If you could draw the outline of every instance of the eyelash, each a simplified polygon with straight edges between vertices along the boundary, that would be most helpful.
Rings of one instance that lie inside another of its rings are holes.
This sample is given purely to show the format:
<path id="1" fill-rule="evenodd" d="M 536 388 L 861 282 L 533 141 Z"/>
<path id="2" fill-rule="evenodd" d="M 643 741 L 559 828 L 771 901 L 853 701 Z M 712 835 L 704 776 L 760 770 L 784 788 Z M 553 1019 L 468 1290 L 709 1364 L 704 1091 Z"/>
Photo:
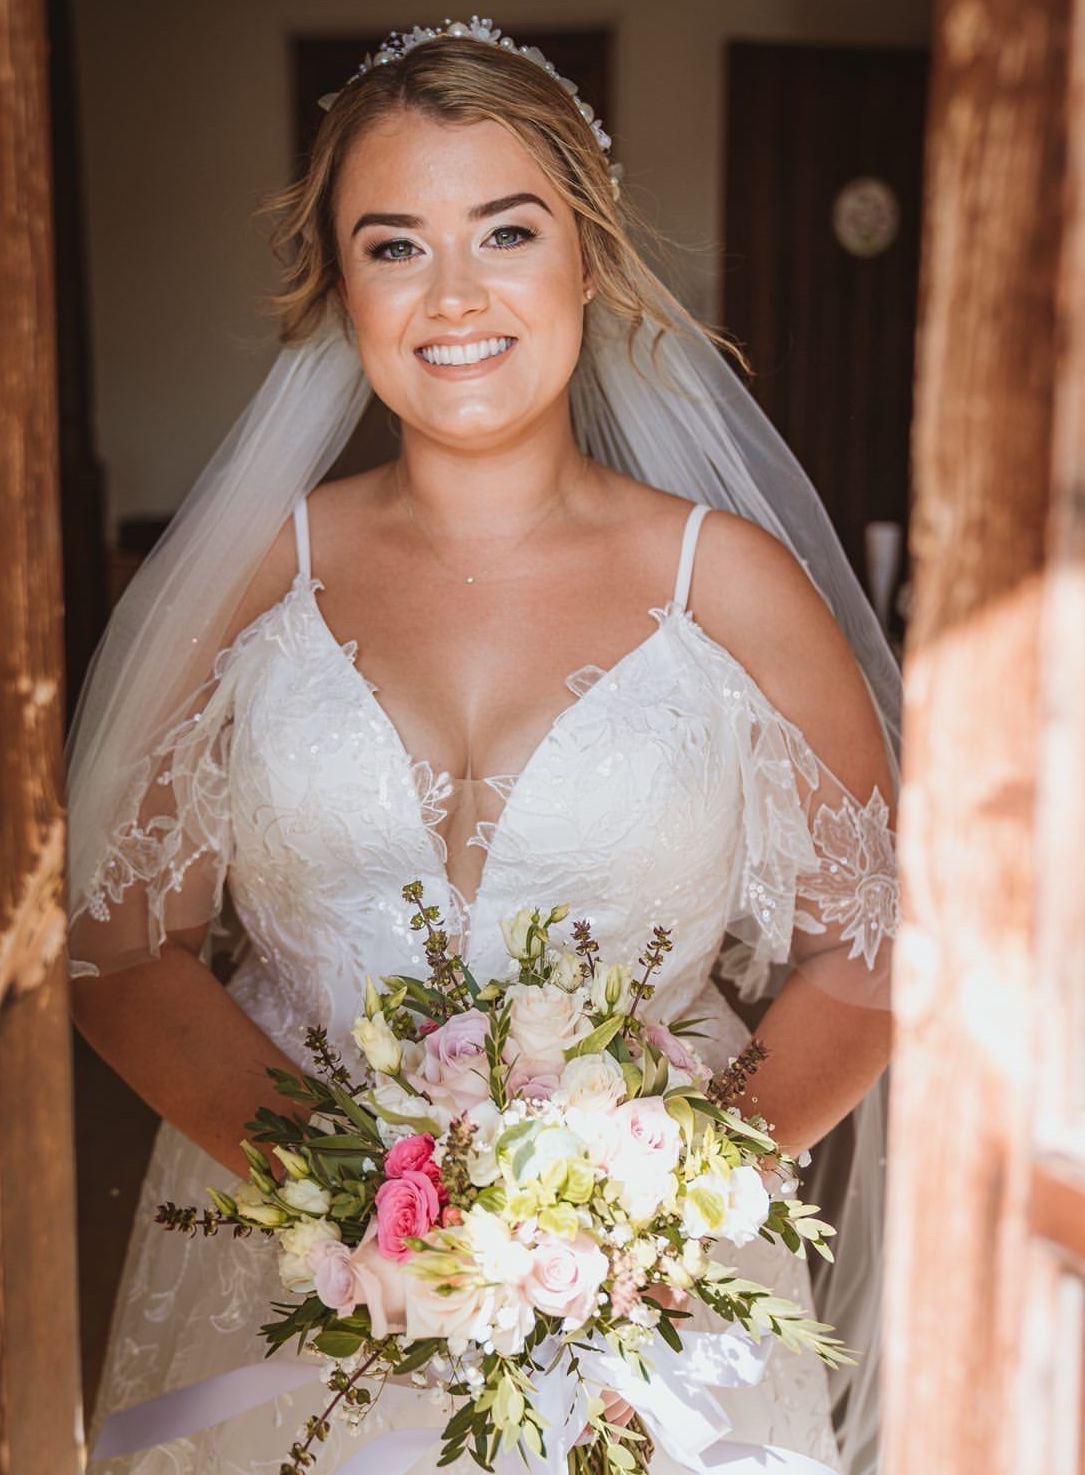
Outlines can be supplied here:
<path id="1" fill-rule="evenodd" d="M 415 259 L 414 255 L 391 256 L 384 253 L 395 245 L 407 245 L 413 247 L 414 243 L 402 237 L 378 242 L 367 248 L 366 254 L 372 259 L 386 261 L 394 264 L 407 262 Z M 501 246 L 495 245 L 494 249 L 505 251 L 514 250 L 537 238 L 538 232 L 530 227 L 519 225 L 498 226 L 491 234 L 496 235 L 502 232 L 517 232 L 520 238 L 514 242 Z"/>

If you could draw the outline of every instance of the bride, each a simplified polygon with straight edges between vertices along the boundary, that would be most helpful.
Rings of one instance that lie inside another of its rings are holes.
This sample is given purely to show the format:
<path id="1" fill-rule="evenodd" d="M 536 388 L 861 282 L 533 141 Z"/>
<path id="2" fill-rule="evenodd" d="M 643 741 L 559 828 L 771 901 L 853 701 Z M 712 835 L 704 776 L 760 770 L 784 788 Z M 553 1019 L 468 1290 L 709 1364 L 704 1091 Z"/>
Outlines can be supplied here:
<path id="1" fill-rule="evenodd" d="M 811 486 L 717 350 L 722 341 L 691 320 L 633 249 L 603 127 L 543 58 L 476 21 L 395 37 L 332 98 L 305 177 L 282 195 L 281 355 L 115 611 L 81 695 L 69 749 L 71 975 L 74 1017 L 86 1038 L 163 1117 L 137 1211 L 90 1436 L 96 1475 L 276 1471 L 303 1419 L 323 1406 L 323 1386 L 283 1387 L 258 1332 L 270 1301 L 282 1298 L 272 1254 L 222 1236 L 198 1245 L 153 1224 L 159 1202 L 199 1203 L 246 1171 L 239 1143 L 258 1106 L 281 1106 L 265 1069 L 308 1067 L 303 1031 L 318 1022 L 345 1052 L 365 975 L 415 970 L 422 959 L 400 887 L 418 876 L 478 975 L 503 972 L 500 920 L 524 905 L 569 903 L 613 957 L 633 956 L 655 921 L 672 927 L 675 945 L 653 1003 L 659 1016 L 707 1015 L 705 1054 L 722 1067 L 749 1036 L 717 985 L 768 1006 L 758 1030 L 771 1055 L 747 1090 L 789 1151 L 802 1154 L 846 1118 L 803 1196 L 837 1183 L 837 1255 L 817 1307 L 864 1356 L 838 1373 L 777 1347 L 757 1388 L 719 1391 L 735 1441 L 793 1451 L 796 1468 L 866 1475 L 876 1468 L 878 1311 L 890 940 L 897 924 L 892 832 L 899 691 L 896 667 Z M 378 1433 L 444 1423 L 446 1410 L 410 1385 L 389 1387 L 357 1438 L 335 1427 L 317 1468 L 340 1470 Z M 373 392 L 399 417 L 399 457 L 363 475 L 321 482 Z M 744 1272 L 811 1306 L 807 1264 L 760 1239 L 732 1256 Z M 163 1394 L 233 1372 L 215 1419 L 189 1428 Z M 226 936 L 237 965 L 224 989 L 209 967 L 212 944 Z M 143 1420 L 115 1439 L 118 1410 Z"/>

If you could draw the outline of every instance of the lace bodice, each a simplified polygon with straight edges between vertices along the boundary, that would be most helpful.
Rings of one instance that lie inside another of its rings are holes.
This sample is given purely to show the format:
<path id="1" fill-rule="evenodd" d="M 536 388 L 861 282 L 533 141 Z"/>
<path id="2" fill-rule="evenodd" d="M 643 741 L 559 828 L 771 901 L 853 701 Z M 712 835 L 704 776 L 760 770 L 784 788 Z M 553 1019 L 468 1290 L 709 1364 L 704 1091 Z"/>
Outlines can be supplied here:
<path id="1" fill-rule="evenodd" d="M 190 883 L 210 887 L 207 911 L 218 914 L 225 880 L 252 947 L 230 990 L 287 1053 L 302 1061 L 304 1026 L 323 1022 L 334 1040 L 345 1041 L 367 974 L 420 971 L 424 960 L 400 887 L 416 877 L 442 909 L 472 969 L 483 978 L 507 971 L 498 921 L 526 905 L 569 903 L 571 921 L 589 917 L 605 957 L 633 961 L 656 922 L 673 929 L 674 945 L 652 1007 L 667 1017 L 688 1008 L 718 958 L 748 996 L 764 988 L 771 967 L 794 957 L 794 943 L 835 951 L 834 976 L 841 991 L 869 999 L 884 982 L 883 940 L 896 930 L 896 883 L 886 805 L 878 789 L 861 801 L 833 776 L 736 659 L 706 634 L 686 607 L 694 550 L 705 506 L 690 509 L 673 598 L 652 612 L 657 628 L 608 670 L 586 666 L 567 679 L 571 697 L 519 772 L 459 783 L 407 751 L 374 686 L 355 665 L 356 644 L 339 642 L 323 619 L 310 566 L 305 500 L 296 509 L 299 567 L 291 589 L 219 654 L 202 708 L 169 734 L 133 788 L 131 816 L 104 860 L 87 908 L 104 923 L 134 885 L 145 893 L 151 948 L 171 930 L 171 905 Z M 97 971 L 89 950 L 73 963 L 73 972 Z M 148 817 L 148 794 L 166 788 L 168 798 Z"/>

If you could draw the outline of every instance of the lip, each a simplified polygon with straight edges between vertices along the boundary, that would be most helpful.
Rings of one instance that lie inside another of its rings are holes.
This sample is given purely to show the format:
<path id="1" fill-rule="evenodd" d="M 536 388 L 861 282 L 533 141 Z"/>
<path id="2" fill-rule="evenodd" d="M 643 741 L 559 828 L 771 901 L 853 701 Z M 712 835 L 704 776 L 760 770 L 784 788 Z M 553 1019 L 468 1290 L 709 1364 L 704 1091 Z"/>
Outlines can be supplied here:
<path id="1" fill-rule="evenodd" d="M 413 355 L 422 369 L 434 376 L 472 379 L 497 370 L 512 356 L 520 340 L 508 334 L 479 333 L 469 336 L 442 335 L 431 339 L 413 351 Z M 502 337 L 509 340 L 509 347 L 503 352 L 473 364 L 453 365 L 435 365 L 428 362 L 421 354 L 421 347 L 466 345 L 487 340 L 492 337 Z"/>

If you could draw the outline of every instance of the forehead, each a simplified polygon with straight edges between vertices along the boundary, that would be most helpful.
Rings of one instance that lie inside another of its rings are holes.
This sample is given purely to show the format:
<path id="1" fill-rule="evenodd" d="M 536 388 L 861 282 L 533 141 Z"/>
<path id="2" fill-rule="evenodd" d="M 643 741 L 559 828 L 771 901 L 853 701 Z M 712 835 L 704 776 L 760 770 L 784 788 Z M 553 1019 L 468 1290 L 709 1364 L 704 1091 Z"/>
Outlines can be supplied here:
<path id="1" fill-rule="evenodd" d="M 336 219 L 368 208 L 427 216 L 448 209 L 460 213 L 484 200 L 528 190 L 542 197 L 556 212 L 562 203 L 540 167 L 515 134 L 495 122 L 451 123 L 435 120 L 413 109 L 403 109 L 372 124 L 351 145 L 340 168 L 336 192 Z"/>

